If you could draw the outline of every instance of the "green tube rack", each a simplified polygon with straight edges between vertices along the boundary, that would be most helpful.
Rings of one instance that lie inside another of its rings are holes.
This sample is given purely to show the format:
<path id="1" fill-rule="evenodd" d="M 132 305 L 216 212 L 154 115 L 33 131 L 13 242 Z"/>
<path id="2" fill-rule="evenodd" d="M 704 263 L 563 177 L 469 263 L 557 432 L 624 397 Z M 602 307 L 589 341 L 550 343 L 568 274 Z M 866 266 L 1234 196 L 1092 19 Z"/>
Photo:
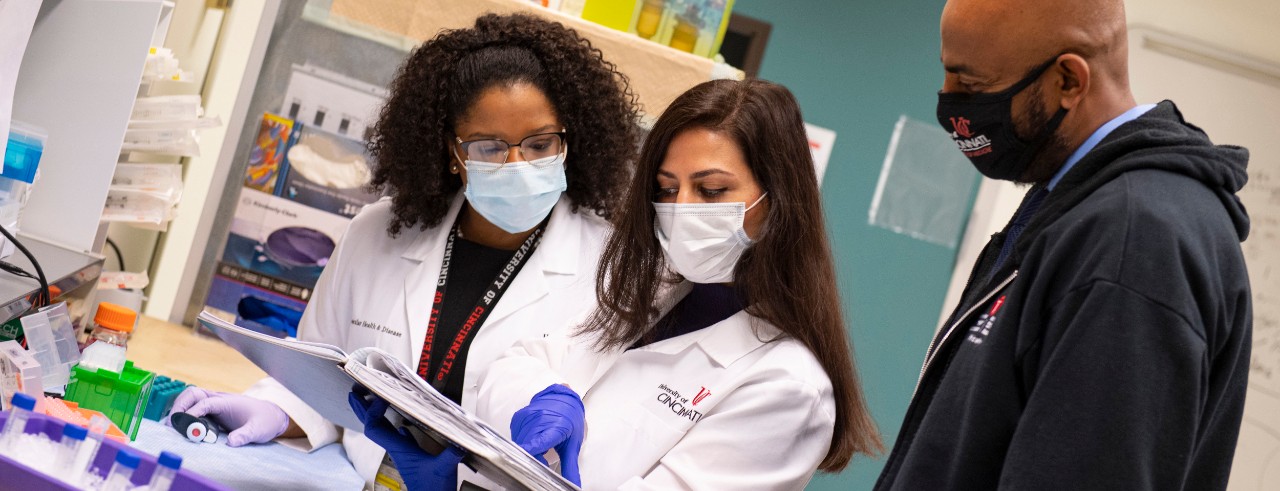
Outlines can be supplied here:
<path id="1" fill-rule="evenodd" d="M 75 402 L 81 407 L 102 412 L 122 430 L 131 440 L 135 439 L 151 393 L 155 375 L 151 372 L 134 367 L 132 360 L 126 362 L 122 372 L 118 373 L 103 369 L 90 370 L 77 366 L 72 369 L 71 382 L 67 387 L 64 399 Z"/>

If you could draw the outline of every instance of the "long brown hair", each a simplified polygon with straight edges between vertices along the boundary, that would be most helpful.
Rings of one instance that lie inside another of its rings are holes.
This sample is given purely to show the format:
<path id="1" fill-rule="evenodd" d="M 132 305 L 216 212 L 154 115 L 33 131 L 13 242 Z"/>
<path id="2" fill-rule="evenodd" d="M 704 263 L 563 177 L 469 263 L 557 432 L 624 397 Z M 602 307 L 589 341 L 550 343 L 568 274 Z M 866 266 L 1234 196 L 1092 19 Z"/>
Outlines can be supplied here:
<path id="1" fill-rule="evenodd" d="M 687 129 L 704 128 L 728 135 L 739 145 L 756 180 L 769 195 L 768 215 L 762 231 L 734 268 L 735 288 L 746 301 L 748 314 L 776 326 L 782 333 L 803 343 L 816 357 L 833 384 L 837 412 L 832 444 L 819 469 L 836 473 L 848 465 L 854 454 L 875 454 L 884 451 L 878 432 L 866 408 L 844 323 L 831 252 L 826 235 L 818 185 L 801 113 L 793 95 L 780 85 L 758 80 L 735 81 L 719 80 L 702 83 L 679 96 L 655 123 L 642 148 L 635 173 L 622 206 L 617 208 L 616 229 L 607 242 L 597 274 L 597 294 L 600 305 L 581 330 L 597 334 L 597 349 L 620 349 L 644 338 L 659 315 L 655 299 L 663 283 L 681 281 L 667 269 L 654 230 L 655 213 L 652 204 L 658 190 L 655 178 L 672 138 Z"/>

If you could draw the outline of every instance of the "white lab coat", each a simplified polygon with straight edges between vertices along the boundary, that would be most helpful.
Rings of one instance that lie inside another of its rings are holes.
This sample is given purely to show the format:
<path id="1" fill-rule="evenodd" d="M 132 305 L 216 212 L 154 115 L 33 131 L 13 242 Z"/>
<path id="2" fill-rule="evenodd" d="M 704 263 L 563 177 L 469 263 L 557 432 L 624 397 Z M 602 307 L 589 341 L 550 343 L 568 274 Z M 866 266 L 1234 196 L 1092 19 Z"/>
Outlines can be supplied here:
<path id="1" fill-rule="evenodd" d="M 393 355 L 410 367 L 418 366 L 448 233 L 463 203 L 462 193 L 457 194 L 441 224 L 426 230 L 407 229 L 394 239 L 385 232 L 392 215 L 389 198 L 368 206 L 355 217 L 320 278 L 299 326 L 299 340 L 332 344 L 348 352 L 373 345 Z M 554 335 L 596 306 L 595 271 L 608 231 L 608 223 L 587 211 L 573 214 L 568 198 L 563 197 L 553 210 L 541 243 L 508 288 L 469 346 L 461 405 L 473 412 L 479 382 L 492 362 L 521 338 Z M 279 441 L 307 452 L 336 441 L 340 435 L 347 454 L 359 474 L 371 483 L 385 452 L 361 434 L 349 431 L 330 423 L 273 379 L 264 379 L 245 393 L 277 403 L 306 433 L 308 438 Z"/>
<path id="2" fill-rule="evenodd" d="M 491 365 L 481 385 L 476 414 L 502 431 L 509 431 L 511 416 L 537 392 L 554 383 L 564 383 L 582 395 L 586 411 L 586 432 L 579 462 L 584 490 L 689 489 L 726 490 L 803 489 L 828 451 L 834 430 L 835 404 L 830 380 L 812 353 L 792 337 L 777 339 L 779 330 L 743 311 L 707 328 L 632 350 L 594 351 L 588 338 L 563 335 L 522 341 Z"/>

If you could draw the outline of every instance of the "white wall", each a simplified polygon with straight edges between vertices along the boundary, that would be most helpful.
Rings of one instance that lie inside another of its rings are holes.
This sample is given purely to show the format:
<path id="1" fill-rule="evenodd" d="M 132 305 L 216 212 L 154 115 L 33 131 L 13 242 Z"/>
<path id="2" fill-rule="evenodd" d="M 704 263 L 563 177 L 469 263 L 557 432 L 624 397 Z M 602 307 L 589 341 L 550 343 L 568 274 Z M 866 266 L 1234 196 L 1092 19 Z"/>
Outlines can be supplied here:
<path id="1" fill-rule="evenodd" d="M 1178 56 L 1177 39 L 1166 39 L 1147 30 L 1132 30 L 1130 38 L 1134 50 L 1131 59 L 1133 91 L 1138 100 L 1171 99 L 1177 102 L 1182 113 L 1219 143 L 1239 144 L 1249 149 L 1249 183 L 1237 194 L 1250 215 L 1249 237 L 1242 246 L 1248 268 L 1253 297 L 1253 348 L 1243 420 L 1229 487 L 1230 491 L 1273 489 L 1280 480 L 1280 351 L 1271 348 L 1280 345 L 1280 242 L 1280 201 L 1273 198 L 1280 195 L 1280 104 L 1280 63 L 1253 63 L 1248 59 L 1238 59 L 1230 52 L 1214 53 L 1209 64 L 1198 58 L 1191 61 Z"/>
<path id="2" fill-rule="evenodd" d="M 1130 25 L 1148 25 L 1162 30 L 1174 32 L 1247 55 L 1280 63 L 1280 35 L 1277 29 L 1280 24 L 1280 1 L 1274 0 L 1132 0 L 1125 3 Z"/>

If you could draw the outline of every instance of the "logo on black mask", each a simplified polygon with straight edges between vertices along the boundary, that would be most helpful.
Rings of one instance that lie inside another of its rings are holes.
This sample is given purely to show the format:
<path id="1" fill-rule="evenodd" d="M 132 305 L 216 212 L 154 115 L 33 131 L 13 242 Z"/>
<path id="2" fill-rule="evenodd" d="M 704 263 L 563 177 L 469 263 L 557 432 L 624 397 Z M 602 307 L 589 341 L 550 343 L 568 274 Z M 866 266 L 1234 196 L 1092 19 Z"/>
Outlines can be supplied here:
<path id="1" fill-rule="evenodd" d="M 1032 141 L 1025 141 L 1017 136 L 1012 111 L 1012 99 L 1040 78 L 1057 61 L 1056 57 L 1032 70 L 1028 75 L 1009 88 L 995 93 L 964 94 L 956 93 L 938 93 L 937 120 L 951 135 L 957 146 L 981 173 L 989 178 L 1014 181 L 1022 176 L 1045 143 L 1049 141 L 1066 115 L 1066 110 L 1060 108 Z"/>

